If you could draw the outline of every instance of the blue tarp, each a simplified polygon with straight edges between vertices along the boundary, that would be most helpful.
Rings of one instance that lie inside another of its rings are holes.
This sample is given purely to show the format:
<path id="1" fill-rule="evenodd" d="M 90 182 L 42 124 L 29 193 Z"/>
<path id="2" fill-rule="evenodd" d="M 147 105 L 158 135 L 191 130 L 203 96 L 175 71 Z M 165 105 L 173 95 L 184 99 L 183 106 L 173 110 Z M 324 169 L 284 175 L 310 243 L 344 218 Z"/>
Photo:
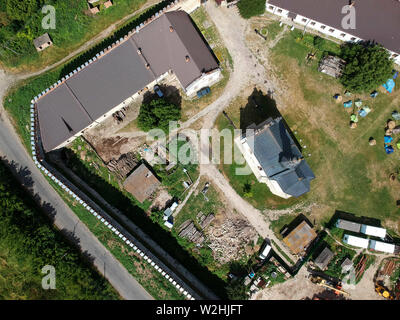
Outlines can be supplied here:
<path id="1" fill-rule="evenodd" d="M 351 107 L 353 103 L 352 100 L 348 100 L 350 101 L 344 102 L 344 104 L 343 104 L 345 108 L 347 108 Z"/>
<path id="2" fill-rule="evenodd" d="M 393 141 L 393 138 L 390 136 L 384 136 L 384 143 L 389 143 Z"/>
<path id="3" fill-rule="evenodd" d="M 389 93 L 393 93 L 392 92 L 395 86 L 395 83 L 393 79 L 388 79 L 386 83 L 384 84 L 383 85 L 383 86 Z"/>
<path id="4" fill-rule="evenodd" d="M 394 152 L 394 150 L 392 146 L 389 146 L 385 147 L 385 150 L 387 154 L 390 154 Z"/>

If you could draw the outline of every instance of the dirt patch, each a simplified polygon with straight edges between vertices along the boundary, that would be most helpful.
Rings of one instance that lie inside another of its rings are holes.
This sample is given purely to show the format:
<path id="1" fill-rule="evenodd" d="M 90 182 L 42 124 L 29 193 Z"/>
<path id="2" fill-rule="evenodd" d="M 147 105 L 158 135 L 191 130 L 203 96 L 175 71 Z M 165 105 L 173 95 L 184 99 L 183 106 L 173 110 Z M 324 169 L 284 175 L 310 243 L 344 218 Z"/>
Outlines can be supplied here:
<path id="1" fill-rule="evenodd" d="M 161 210 L 165 207 L 168 202 L 172 200 L 172 197 L 165 188 L 160 188 L 162 189 L 158 190 L 154 200 L 151 209 L 150 207 L 150 211 L 155 210 Z"/>
<path id="2" fill-rule="evenodd" d="M 254 228 L 244 219 L 225 219 L 221 224 L 211 225 L 207 231 L 207 237 L 210 242 L 208 246 L 212 249 L 214 258 L 222 264 L 237 260 L 244 255 L 252 253 L 248 246 L 255 243 L 258 239 L 258 235 Z"/>
<path id="3" fill-rule="evenodd" d="M 324 288 L 312 283 L 308 278 L 308 273 L 303 267 L 295 277 L 290 279 L 283 283 L 274 285 L 273 287 L 264 289 L 253 296 L 252 299 L 257 300 L 293 300 L 312 299 L 313 296 L 322 293 L 324 290 Z"/>

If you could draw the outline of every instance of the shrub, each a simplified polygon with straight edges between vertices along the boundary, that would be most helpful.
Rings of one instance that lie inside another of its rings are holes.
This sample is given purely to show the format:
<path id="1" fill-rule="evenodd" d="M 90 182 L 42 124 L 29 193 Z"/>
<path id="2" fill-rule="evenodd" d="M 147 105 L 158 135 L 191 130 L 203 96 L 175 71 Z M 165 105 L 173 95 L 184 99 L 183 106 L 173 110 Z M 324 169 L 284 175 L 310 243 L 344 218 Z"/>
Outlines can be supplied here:
<path id="1" fill-rule="evenodd" d="M 237 4 L 239 11 L 240 15 L 244 18 L 247 19 L 251 18 L 251 17 L 263 14 L 265 11 L 265 0 L 242 0 Z"/>

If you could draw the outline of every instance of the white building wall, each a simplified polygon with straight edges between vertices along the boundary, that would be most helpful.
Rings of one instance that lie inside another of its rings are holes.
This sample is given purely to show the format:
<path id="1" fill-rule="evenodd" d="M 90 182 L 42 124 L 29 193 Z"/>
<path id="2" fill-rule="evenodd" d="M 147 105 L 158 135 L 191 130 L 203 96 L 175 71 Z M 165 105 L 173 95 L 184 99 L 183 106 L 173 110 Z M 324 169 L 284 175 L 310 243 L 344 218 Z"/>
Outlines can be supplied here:
<path id="1" fill-rule="evenodd" d="M 93 122 L 88 126 L 83 129 L 67 140 L 52 150 L 55 150 L 64 147 L 82 135 L 85 131 L 94 127 L 106 120 L 109 117 L 115 112 L 130 104 L 133 100 L 137 98 L 140 94 L 138 91 L 131 96 L 100 117 Z M 147 87 L 148 88 L 154 88 L 154 86 L 168 75 L 168 71 L 166 73 L 162 75 L 154 81 L 150 83 Z"/>
<path id="2" fill-rule="evenodd" d="M 209 73 L 202 76 L 189 85 L 186 89 L 185 87 L 185 92 L 189 97 L 194 95 L 201 89 L 205 87 L 210 86 L 214 84 L 220 80 L 221 76 L 221 72 L 220 68 L 217 69 Z"/>
<path id="3" fill-rule="evenodd" d="M 235 137 L 235 143 L 239 149 L 246 161 L 249 166 L 259 182 L 267 184 L 267 185 L 272 193 L 280 197 L 287 199 L 291 197 L 291 195 L 285 193 L 277 182 L 273 180 L 270 180 L 265 172 L 262 168 L 260 163 L 254 155 L 249 146 L 246 138 L 242 139 L 241 136 Z"/>
<path id="4" fill-rule="evenodd" d="M 356 42 L 364 39 L 362 39 L 349 33 L 342 31 L 319 22 L 300 15 L 297 15 L 293 21 L 297 24 L 301 25 L 319 32 L 327 36 L 330 36 L 346 42 Z M 285 19 L 289 19 L 288 17 L 289 11 L 279 7 L 269 4 L 267 0 L 266 3 L 266 11 L 281 17 Z M 391 56 L 395 63 L 400 65 L 400 54 L 396 53 L 392 51 L 388 50 L 390 52 Z"/>

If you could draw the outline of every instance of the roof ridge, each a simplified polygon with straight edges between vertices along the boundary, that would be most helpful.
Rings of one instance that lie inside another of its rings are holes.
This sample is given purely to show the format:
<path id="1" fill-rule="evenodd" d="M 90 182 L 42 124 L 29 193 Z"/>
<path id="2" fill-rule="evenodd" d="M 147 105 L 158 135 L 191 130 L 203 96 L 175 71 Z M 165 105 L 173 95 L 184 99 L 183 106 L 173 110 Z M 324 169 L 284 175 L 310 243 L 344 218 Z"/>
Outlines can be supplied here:
<path id="1" fill-rule="evenodd" d="M 202 69 L 200 69 L 199 65 L 198 65 L 193 56 L 188 48 L 185 43 L 180 36 L 179 33 L 175 27 L 174 30 L 176 34 L 176 35 L 182 44 L 185 48 L 187 52 L 190 56 L 191 62 L 192 60 L 198 70 L 201 74 L 203 73 Z M 174 14 L 180 14 L 185 11 L 177 10 L 179 11 L 176 11 L 168 12 L 164 14 L 172 27 L 173 24 L 169 18 L 168 17 L 168 16 L 172 16 Z M 189 18 L 190 22 L 193 24 L 189 15 L 186 14 L 185 18 Z"/>

